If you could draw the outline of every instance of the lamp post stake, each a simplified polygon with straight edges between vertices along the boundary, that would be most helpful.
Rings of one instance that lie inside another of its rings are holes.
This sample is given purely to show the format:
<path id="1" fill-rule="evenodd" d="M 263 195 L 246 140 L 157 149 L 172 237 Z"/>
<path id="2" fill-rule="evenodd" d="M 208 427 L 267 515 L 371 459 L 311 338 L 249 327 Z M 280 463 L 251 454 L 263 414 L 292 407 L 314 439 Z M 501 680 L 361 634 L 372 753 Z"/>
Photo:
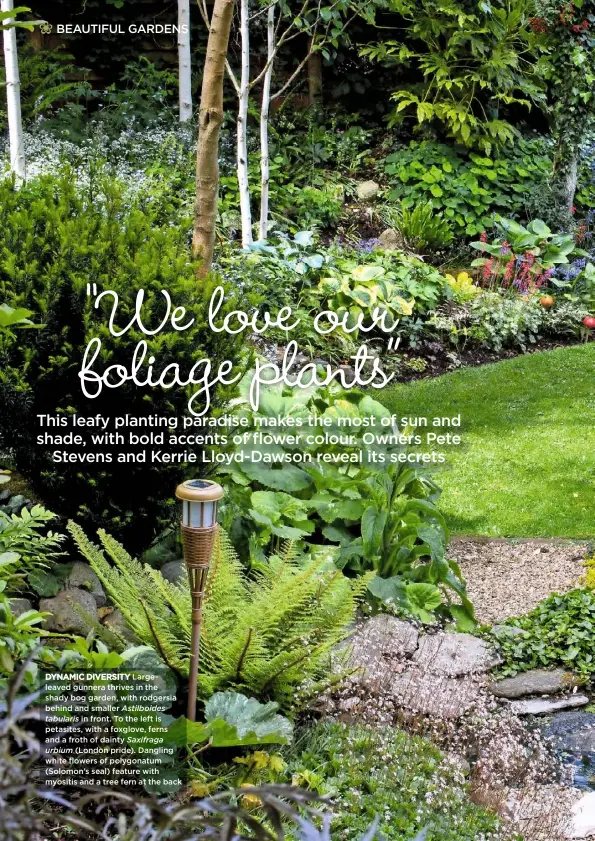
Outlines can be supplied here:
<path id="1" fill-rule="evenodd" d="M 184 558 L 188 573 L 192 604 L 192 628 L 187 717 L 188 721 L 195 721 L 197 697 L 203 598 L 206 581 L 217 534 L 217 503 L 225 493 L 219 484 L 209 480 L 188 480 L 177 487 L 175 496 L 182 501 L 182 530 Z"/>

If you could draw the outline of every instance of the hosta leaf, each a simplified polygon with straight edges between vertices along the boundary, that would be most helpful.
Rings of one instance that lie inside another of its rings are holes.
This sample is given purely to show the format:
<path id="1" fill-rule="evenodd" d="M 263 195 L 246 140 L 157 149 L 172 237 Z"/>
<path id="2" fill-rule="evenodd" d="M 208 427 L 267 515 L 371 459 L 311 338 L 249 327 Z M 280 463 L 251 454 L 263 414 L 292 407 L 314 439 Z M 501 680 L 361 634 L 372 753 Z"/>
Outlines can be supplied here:
<path id="1" fill-rule="evenodd" d="M 362 517 L 361 528 L 364 552 L 367 558 L 372 558 L 378 552 L 382 539 L 388 516 L 388 511 L 384 510 L 380 511 L 373 506 L 369 506 L 365 511 Z"/>
<path id="2" fill-rule="evenodd" d="M 367 265 L 359 266 L 352 270 L 351 275 L 353 279 L 359 282 L 368 282 L 384 275 L 385 273 L 385 269 L 379 266 Z"/>
<path id="3" fill-rule="evenodd" d="M 541 237 L 547 237 L 551 235 L 551 229 L 540 219 L 535 219 L 530 222 L 528 226 L 528 230 L 536 234 Z"/>
<path id="4" fill-rule="evenodd" d="M 413 313 L 415 302 L 415 300 L 407 301 L 398 295 L 392 302 L 401 314 L 409 316 Z"/>
<path id="5" fill-rule="evenodd" d="M 244 471 L 250 479 L 258 482 L 267 487 L 282 491 L 291 492 L 302 490 L 310 486 L 311 482 L 310 477 L 304 471 L 292 464 L 283 464 L 282 469 L 274 469 L 270 466 L 265 465 L 258 463 L 252 463 L 246 462 L 243 466 Z"/>
<path id="6" fill-rule="evenodd" d="M 357 286 L 351 292 L 351 296 L 361 307 L 370 307 L 376 302 L 377 296 L 374 287 L 368 288 Z"/>
<path id="7" fill-rule="evenodd" d="M 312 231 L 307 230 L 305 231 L 301 231 L 296 233 L 294 237 L 294 241 L 299 245 L 304 247 L 312 245 L 313 241 L 314 235 Z"/>

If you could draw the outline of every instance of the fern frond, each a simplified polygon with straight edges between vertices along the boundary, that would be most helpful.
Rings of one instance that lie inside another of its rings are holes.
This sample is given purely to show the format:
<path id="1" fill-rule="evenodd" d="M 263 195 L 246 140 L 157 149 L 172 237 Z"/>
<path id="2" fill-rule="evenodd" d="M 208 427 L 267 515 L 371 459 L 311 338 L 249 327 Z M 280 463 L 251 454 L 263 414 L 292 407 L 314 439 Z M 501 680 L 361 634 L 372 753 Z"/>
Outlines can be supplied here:
<path id="1" fill-rule="evenodd" d="M 309 560 L 300 564 L 293 546 L 287 545 L 267 568 L 249 578 L 224 532 L 220 530 L 205 590 L 198 685 L 201 697 L 206 698 L 218 690 L 232 688 L 264 699 L 276 698 L 286 710 L 296 704 L 296 693 L 305 686 L 328 686 L 334 677 L 328 666 L 331 650 L 348 635 L 358 602 L 367 584 L 367 579 L 349 580 L 338 570 L 326 570 L 324 560 Z M 167 663 L 184 677 L 188 677 L 191 637 L 191 596 L 187 579 L 172 585 L 158 572 L 128 555 L 120 544 L 104 532 L 99 532 L 103 549 L 90 542 L 79 527 L 71 523 L 68 528 L 80 550 L 97 574 L 112 601 L 121 611 L 126 621 L 141 641 L 153 647 Z"/>

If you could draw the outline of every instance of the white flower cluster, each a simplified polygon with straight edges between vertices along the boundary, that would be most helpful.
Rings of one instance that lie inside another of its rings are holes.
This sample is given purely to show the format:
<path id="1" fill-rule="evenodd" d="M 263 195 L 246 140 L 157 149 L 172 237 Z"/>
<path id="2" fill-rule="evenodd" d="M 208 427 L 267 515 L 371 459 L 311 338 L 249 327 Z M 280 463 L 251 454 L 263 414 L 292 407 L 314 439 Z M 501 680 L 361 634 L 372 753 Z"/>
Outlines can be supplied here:
<path id="1" fill-rule="evenodd" d="M 77 183 L 82 188 L 88 186 L 92 171 L 100 165 L 104 172 L 122 183 L 131 196 L 149 189 L 157 172 L 192 172 L 195 137 L 193 127 L 188 125 L 165 126 L 160 124 L 141 131 L 131 127 L 121 132 L 115 137 L 106 133 L 99 122 L 80 143 L 58 137 L 45 129 L 43 124 L 24 134 L 24 145 L 26 162 L 27 178 L 34 178 L 41 175 L 58 173 L 67 164 L 74 171 Z M 9 164 L 7 143 L 5 139 L 0 145 L 0 166 L 4 172 L 8 172 Z"/>

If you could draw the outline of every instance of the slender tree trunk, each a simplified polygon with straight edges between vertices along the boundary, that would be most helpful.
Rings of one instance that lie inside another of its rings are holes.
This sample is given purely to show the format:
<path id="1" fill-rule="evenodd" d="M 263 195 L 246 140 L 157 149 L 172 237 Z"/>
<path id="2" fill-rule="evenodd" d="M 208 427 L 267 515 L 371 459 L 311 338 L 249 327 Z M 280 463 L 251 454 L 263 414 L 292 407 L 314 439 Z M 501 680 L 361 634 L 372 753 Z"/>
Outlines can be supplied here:
<path id="1" fill-rule="evenodd" d="M 323 95 L 322 64 L 322 57 L 319 51 L 314 51 L 309 55 L 307 68 L 308 78 L 309 106 L 322 105 Z M 311 44 L 310 49 L 313 49 Z"/>
<path id="2" fill-rule="evenodd" d="M 572 215 L 578 181 L 578 153 L 576 152 L 571 159 L 567 162 L 567 166 L 565 171 L 565 175 L 563 188 L 564 200 L 567 209 Z"/>
<path id="3" fill-rule="evenodd" d="M 198 276 L 204 276 L 210 271 L 213 257 L 219 183 L 219 134 L 224 115 L 223 108 L 223 89 L 226 59 L 235 0 L 215 0 L 210 27 L 204 66 L 199 115 L 195 217 L 193 235 L 193 253 L 201 262 Z"/>
<path id="4" fill-rule="evenodd" d="M 24 179 L 26 174 L 23 136 L 20 91 L 20 81 L 18 63 L 16 32 L 14 27 L 3 30 L 3 36 L 6 82 L 7 113 L 9 130 L 10 160 L 11 170 L 20 179 Z M 1 0 L 1 11 L 10 12 L 14 10 L 14 0 Z M 6 25 L 12 22 L 11 18 L 3 19 L 3 24 Z"/>
<path id="5" fill-rule="evenodd" d="M 272 3 L 268 10 L 267 17 L 267 58 L 268 66 L 263 81 L 262 101 L 260 119 L 261 172 L 261 193 L 259 239 L 266 239 L 268 235 L 269 200 L 269 181 L 270 177 L 268 127 L 271 87 L 273 72 L 273 60 L 275 44 L 275 7 Z"/>
<path id="6" fill-rule="evenodd" d="M 248 0 L 240 0 L 241 67 L 237 127 L 237 174 L 239 190 L 241 220 L 242 242 L 243 248 L 247 248 L 252 242 L 252 224 L 250 202 L 250 192 L 248 172 L 248 156 L 247 133 L 248 111 L 250 88 L 250 44 Z"/>
<path id="7" fill-rule="evenodd" d="M 554 183 L 559 199 L 563 204 L 568 213 L 572 214 L 578 182 L 580 132 L 576 131 L 566 134 L 564 130 L 558 130 L 559 137 L 554 160 Z M 586 131 L 588 127 L 584 126 L 582 130 Z"/>
<path id="8" fill-rule="evenodd" d="M 179 118 L 181 123 L 189 121 L 192 117 L 192 90 L 191 67 L 190 20 L 190 0 L 178 0 L 178 25 L 179 29 L 178 38 L 179 87 Z"/>

